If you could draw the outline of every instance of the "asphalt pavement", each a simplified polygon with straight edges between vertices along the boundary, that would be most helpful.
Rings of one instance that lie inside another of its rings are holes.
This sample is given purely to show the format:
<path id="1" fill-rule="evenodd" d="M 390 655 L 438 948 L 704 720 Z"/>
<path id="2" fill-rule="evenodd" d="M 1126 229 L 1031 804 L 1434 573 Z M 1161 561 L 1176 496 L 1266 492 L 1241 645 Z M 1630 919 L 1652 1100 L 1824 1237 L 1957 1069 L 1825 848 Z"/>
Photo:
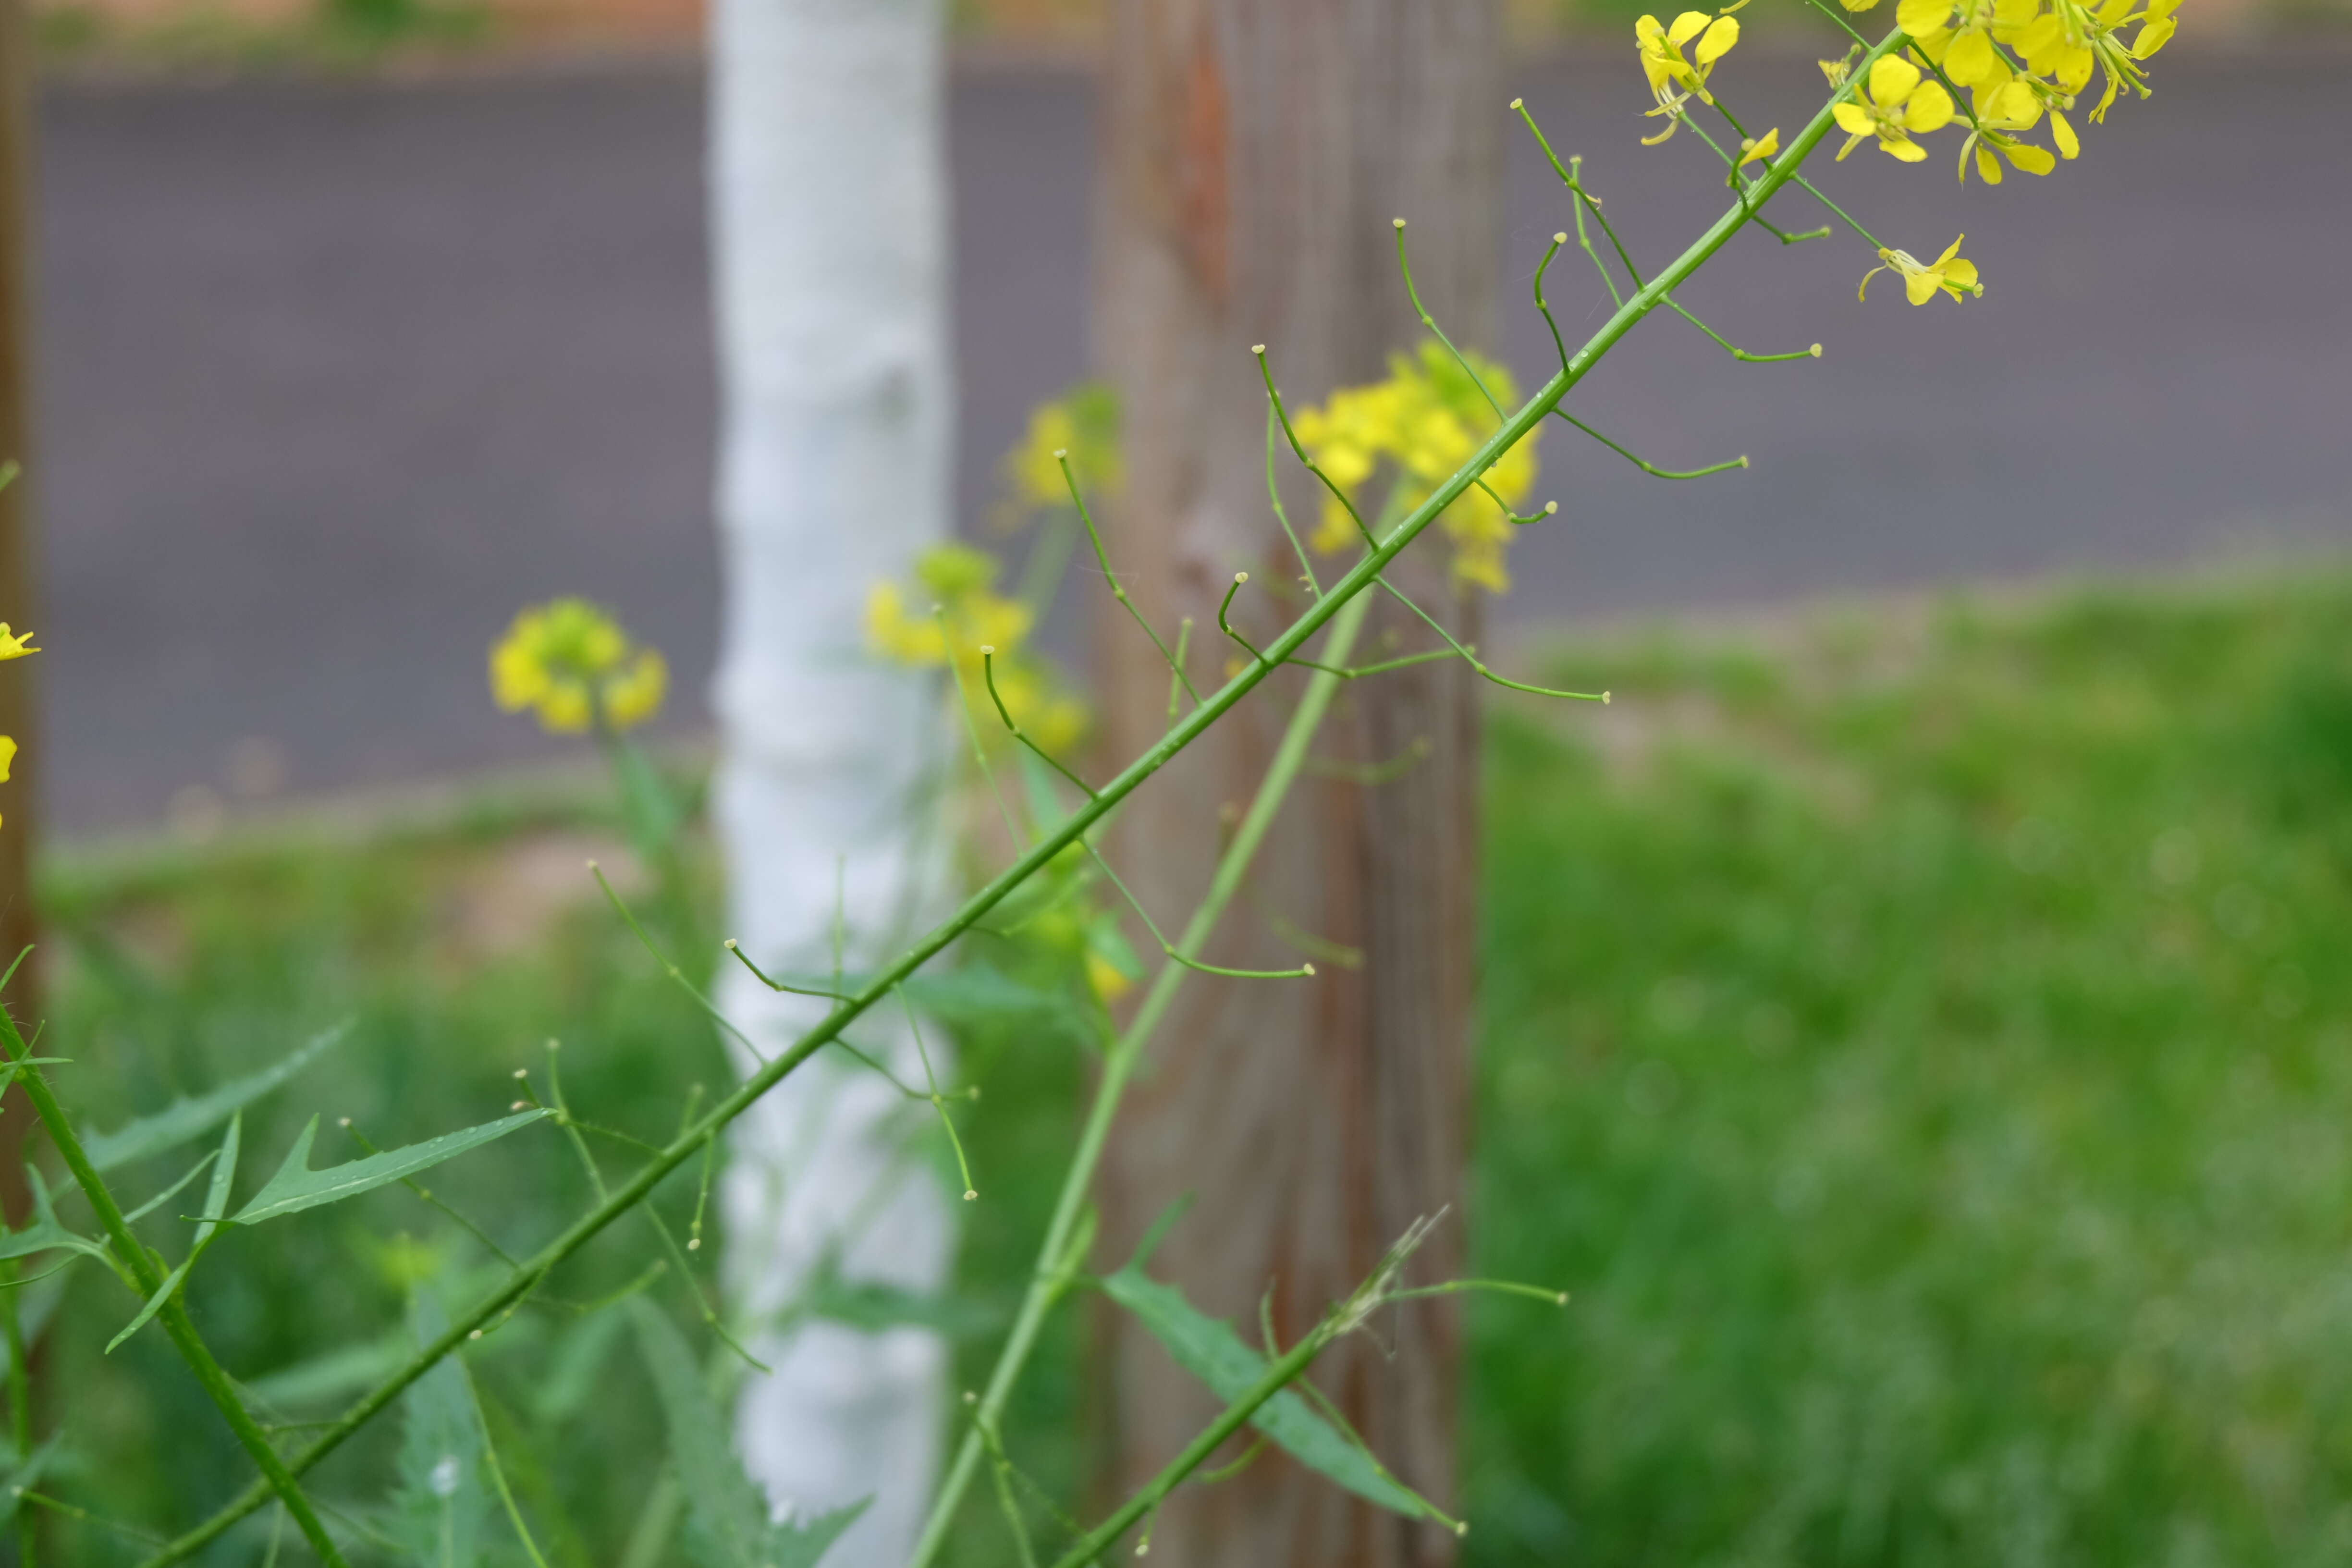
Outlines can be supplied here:
<path id="1" fill-rule="evenodd" d="M 713 411 L 700 177 L 701 83 L 687 69 L 648 67 L 408 82 L 52 85 L 39 108 L 40 451 L 47 599 L 29 621 L 46 635 L 43 789 L 58 827 L 81 834 L 151 822 L 189 791 L 306 794 L 524 762 L 555 748 L 487 701 L 483 651 L 518 604 L 565 590 L 602 597 L 671 654 L 680 726 L 698 725 L 715 641 L 716 555 L 709 517 Z M 2331 115 L 2343 60 L 2175 54 L 2158 60 L 2160 94 L 2085 129 L 2084 157 L 2046 179 L 1957 185 L 1948 135 L 1928 164 L 1906 169 L 1867 147 L 1822 174 L 1826 188 L 1886 242 L 1931 257 L 1962 229 L 1988 283 L 1982 300 L 1911 310 L 1885 279 L 1855 303 L 1870 249 L 1849 235 L 1790 248 L 1752 229 L 1680 297 L 1727 336 L 1759 352 L 1825 344 L 1820 361 L 1738 364 L 1676 319 L 1651 320 L 1575 395 L 1579 416 L 1663 466 L 1691 467 L 1749 453 L 1750 471 L 1663 483 L 1560 426 L 1543 438 L 1555 521 L 1522 536 L 1510 619 L 1678 610 L 2084 568 L 2139 567 L 2352 539 L 2349 180 Z M 1085 371 L 1092 83 L 1080 74 L 997 70 L 959 75 L 952 100 L 963 508 L 985 512 L 993 462 L 1032 404 Z M 1689 136 L 1650 149 L 1631 53 L 1532 68 L 1513 80 L 1564 151 L 1579 151 L 1640 260 L 1663 261 L 1721 208 L 1722 177 Z M 1547 236 L 1569 223 L 1561 192 L 1530 146 L 1513 137 L 1507 215 L 1508 353 L 1532 377 L 1550 353 L 1524 292 Z M 1738 59 L 1750 121 L 1795 131 L 1820 81 L 1804 58 L 1758 49 Z M 1556 262 L 1551 295 L 1571 336 L 1608 309 L 1596 282 Z M 1791 194 L 1773 208 L 1785 228 L 1814 223 Z"/>

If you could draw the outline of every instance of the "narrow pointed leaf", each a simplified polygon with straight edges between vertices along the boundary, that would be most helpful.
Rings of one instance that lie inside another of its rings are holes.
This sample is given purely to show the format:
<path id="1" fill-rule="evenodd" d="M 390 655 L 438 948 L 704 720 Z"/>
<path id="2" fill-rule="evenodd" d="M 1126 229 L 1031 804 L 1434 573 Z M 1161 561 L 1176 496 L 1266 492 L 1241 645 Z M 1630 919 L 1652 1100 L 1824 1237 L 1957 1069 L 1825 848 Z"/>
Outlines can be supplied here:
<path id="1" fill-rule="evenodd" d="M 1181 1367 L 1206 1384 L 1221 1400 L 1235 1400 L 1266 1373 L 1266 1358 L 1245 1343 L 1226 1322 L 1200 1313 L 1177 1289 L 1153 1280 L 1130 1265 L 1102 1279 L 1102 1289 L 1149 1329 Z M 1357 1495 L 1411 1518 L 1435 1517 L 1419 1497 L 1386 1475 L 1364 1450 L 1316 1411 L 1302 1395 L 1287 1388 L 1259 1408 L 1251 1424 L 1294 1458 Z"/>
<path id="2" fill-rule="evenodd" d="M 123 1215 L 125 1223 L 131 1224 L 150 1214 L 177 1195 L 217 1160 L 217 1150 L 206 1153 L 167 1188 Z"/>
<path id="3" fill-rule="evenodd" d="M 417 1378 L 403 1395 L 403 1431 L 387 1522 L 404 1560 L 421 1568 L 470 1568 L 482 1559 L 482 1542 L 493 1506 L 485 1462 L 485 1440 L 462 1363 L 447 1357 Z M 411 1302 L 411 1335 L 415 1345 L 427 1344 L 446 1330 L 446 1316 L 430 1295 L 419 1289 Z"/>
<path id="4" fill-rule="evenodd" d="M 104 1352 L 109 1354 L 147 1323 L 180 1289 L 217 1229 L 226 1207 L 234 1180 L 241 1138 L 241 1110 L 233 1115 L 215 1161 L 204 1213 L 189 1256 L 167 1276 L 132 1320 L 109 1342 Z"/>
<path id="5" fill-rule="evenodd" d="M 346 1037 L 351 1026 L 348 1021 L 319 1034 L 273 1066 L 226 1084 L 203 1096 L 180 1100 L 155 1114 L 136 1120 L 111 1132 L 89 1131 L 83 1135 L 84 1152 L 100 1173 L 170 1150 L 207 1132 L 246 1105 L 279 1086 Z"/>
<path id="6" fill-rule="evenodd" d="M 110 1256 L 102 1245 L 66 1229 L 57 1219 L 47 1189 L 37 1167 L 27 1164 L 26 1171 L 35 1212 L 33 1220 L 22 1229 L 0 1233 L 0 1259 L 15 1258 L 59 1248 L 110 1260 Z"/>
<path id="7" fill-rule="evenodd" d="M 414 1174 L 547 1117 L 551 1112 L 542 1107 L 317 1172 L 309 1168 L 309 1159 L 319 1123 L 316 1116 L 308 1123 L 279 1169 L 231 1223 L 250 1225 L 349 1198 Z"/>
<path id="8" fill-rule="evenodd" d="M 24 1494 L 36 1486 L 58 1450 L 62 1434 L 53 1436 L 37 1448 L 0 1483 L 0 1525 L 13 1520 L 20 1506 Z"/>
<path id="9" fill-rule="evenodd" d="M 870 1503 L 870 1498 L 803 1521 L 772 1522 L 761 1493 L 745 1472 L 730 1441 L 731 1427 L 713 1400 L 684 1338 L 662 1310 L 639 1296 L 625 1302 L 667 1420 L 673 1468 L 686 1494 L 690 1515 L 685 1543 L 699 1568 L 812 1568 Z"/>

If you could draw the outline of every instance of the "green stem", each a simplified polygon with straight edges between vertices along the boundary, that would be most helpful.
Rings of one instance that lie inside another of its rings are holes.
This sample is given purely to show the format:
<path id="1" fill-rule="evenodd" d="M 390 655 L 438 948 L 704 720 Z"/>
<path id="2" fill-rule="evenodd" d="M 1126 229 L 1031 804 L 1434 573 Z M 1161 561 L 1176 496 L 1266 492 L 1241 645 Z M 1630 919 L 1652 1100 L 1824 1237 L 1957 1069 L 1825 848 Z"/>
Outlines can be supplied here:
<path id="1" fill-rule="evenodd" d="M 18 1466 L 26 1462 L 32 1454 L 32 1399 L 27 1345 L 21 1321 L 23 1297 L 13 1289 L 5 1290 L 5 1302 L 0 1302 L 0 1313 L 4 1313 L 9 1366 L 7 1375 L 11 1433 Z M 37 1521 L 29 1511 L 20 1510 L 17 1525 L 18 1568 L 35 1568 L 38 1533 Z M 17 1282 L 22 1265 L 12 1259 L 0 1271 L 0 1279 L 12 1286 Z"/>
<path id="2" fill-rule="evenodd" d="M 1046 1318 L 1067 1284 L 1062 1262 L 1083 1219 L 1086 1199 L 1130 1075 L 1170 1008 L 1189 966 L 1172 956 L 1159 972 L 1122 1035 L 1107 1053 L 1092 1104 L 1061 1186 L 1026 1293 L 974 1414 L 974 1427 L 961 1445 L 910 1561 L 910 1568 L 925 1568 L 943 1544 L 953 1515 L 983 1455 L 980 1427 L 994 1429 Z M 1173 947 L 1188 958 L 1200 952 L 1234 897 L 1302 765 L 1343 678 L 1326 671 L 1311 678 L 1244 818 L 1214 870 L 1209 889 Z M 1326 652 L 1338 659 L 1349 657 L 1371 601 L 1361 595 L 1335 621 Z"/>
<path id="3" fill-rule="evenodd" d="M 280 1498 L 321 1560 L 330 1568 L 345 1568 L 344 1561 L 297 1482 L 241 1401 L 226 1375 L 196 1332 L 179 1299 L 168 1300 L 159 1315 L 170 1339 L 266 1479 L 257 1504 L 273 1491 Z M 19 1077 L 40 1121 L 132 1275 L 144 1300 L 152 1297 L 163 1282 L 153 1255 L 135 1237 L 111 1194 L 89 1161 L 61 1107 L 37 1067 L 22 1066 Z M 30 1053 L 12 1016 L 0 1007 L 0 1038 L 20 1066 Z"/>
<path id="4" fill-rule="evenodd" d="M 285 1466 L 297 1476 L 317 1464 L 479 1327 L 648 1195 L 674 1169 L 699 1152 L 700 1140 L 730 1123 L 805 1060 L 972 927 L 1010 893 L 1032 879 L 1261 684 L 1270 667 L 1247 664 L 1062 823 L 802 1037 L 739 1086 L 602 1202 L 568 1226 L 516 1272 L 348 1410 Z M 1731 238 L 1759 204 L 1787 182 L 1829 132 L 1833 106 L 1843 100 L 1872 60 L 1903 37 L 1891 33 L 1739 202 L 1711 225 L 1675 261 L 1622 305 L 1563 367 L 1265 650 L 1275 665 L 1288 659 L 1382 576 L 1391 563 L 1466 489 L 1525 437 L 1615 343 Z M 140 1566 L 163 1568 L 205 1546 L 268 1500 L 270 1489 L 257 1483 Z"/>
<path id="5" fill-rule="evenodd" d="M 1333 1326 L 1327 1319 L 1278 1360 L 1150 1481 L 1055 1563 L 1055 1568 L 1083 1568 L 1137 1521 L 1160 1504 L 1171 1490 L 1202 1465 L 1213 1451 L 1244 1425 L 1256 1411 L 1302 1374 L 1332 1337 Z"/>

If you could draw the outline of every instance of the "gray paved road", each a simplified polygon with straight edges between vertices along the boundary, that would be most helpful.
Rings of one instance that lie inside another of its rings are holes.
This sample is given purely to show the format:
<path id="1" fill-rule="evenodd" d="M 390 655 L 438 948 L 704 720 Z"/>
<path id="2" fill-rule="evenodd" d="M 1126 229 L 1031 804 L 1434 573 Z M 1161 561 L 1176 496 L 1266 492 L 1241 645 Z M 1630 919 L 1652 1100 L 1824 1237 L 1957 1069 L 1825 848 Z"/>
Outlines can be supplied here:
<path id="1" fill-rule="evenodd" d="M 236 742 L 256 736 L 283 747 L 297 791 L 414 776 L 538 755 L 545 744 L 484 700 L 481 652 L 517 602 L 565 588 L 604 596 L 674 653 L 689 721 L 712 654 L 715 560 L 706 514 L 712 399 L 702 279 L 698 81 L 656 71 L 424 85 L 54 88 L 42 105 L 43 391 L 47 558 L 48 792 L 60 824 L 82 831 L 149 819 L 184 785 L 224 783 Z M 1579 395 L 1588 416 L 1669 465 L 1755 453 L 1755 471 L 1684 486 L 1650 481 L 1602 449 L 1546 437 L 1562 518 L 1520 551 L 1514 616 L 1697 605 L 2093 563 L 2152 563 L 2263 542 L 2352 536 L 2346 447 L 2352 307 L 2340 282 L 2351 190 L 2326 112 L 2340 61 L 2280 67 L 2167 58 L 2161 99 L 2119 110 L 2084 163 L 2045 181 L 1957 191 L 1946 162 L 1910 171 L 1864 150 L 1832 176 L 1889 241 L 1931 253 L 1964 226 L 1990 282 L 1983 302 L 1911 311 L 1893 291 L 1853 304 L 1865 251 L 1742 238 L 1751 260 L 1703 274 L 1685 301 L 1752 348 L 1828 345 L 1820 363 L 1736 365 L 1676 321 L 1651 322 Z M 989 465 L 1028 406 L 1083 368 L 1089 86 L 1071 77 L 962 79 L 953 103 L 965 502 L 984 505 Z M 1667 255 L 1721 200 L 1694 143 L 1643 150 L 1639 85 L 1614 58 L 1550 69 L 1517 83 L 1622 216 L 1639 254 Z M 1566 210 L 1536 159 L 1514 146 L 1509 298 Z M 1812 68 L 1757 57 L 1748 79 L 1779 79 L 1785 98 L 1754 95 L 1757 118 L 1794 129 Z M 1597 316 L 1597 287 L 1556 286 L 1570 326 Z M 1509 347 L 1528 372 L 1543 353 L 1520 310 Z"/>

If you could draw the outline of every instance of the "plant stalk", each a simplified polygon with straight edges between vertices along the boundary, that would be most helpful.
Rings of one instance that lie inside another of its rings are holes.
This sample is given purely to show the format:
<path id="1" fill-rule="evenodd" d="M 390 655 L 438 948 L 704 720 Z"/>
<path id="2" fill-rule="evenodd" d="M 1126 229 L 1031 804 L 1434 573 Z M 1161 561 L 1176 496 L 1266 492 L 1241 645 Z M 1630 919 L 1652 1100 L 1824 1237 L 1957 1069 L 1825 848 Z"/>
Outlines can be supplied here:
<path id="1" fill-rule="evenodd" d="M 1265 649 L 1265 660 L 1249 662 L 1071 816 L 789 1047 L 745 1080 L 604 1200 L 583 1215 L 285 1464 L 297 1477 L 317 1464 L 476 1330 L 520 1300 L 561 1263 L 647 1196 L 667 1174 L 698 1152 L 701 1141 L 724 1127 L 1037 873 L 1237 704 L 1369 587 L 1441 514 L 1528 434 L 1627 331 L 1719 249 L 1794 174 L 1832 127 L 1831 108 L 1845 100 L 1875 58 L 1905 39 L 1899 29 L 1882 41 L 1765 174 L 1674 263 L 1622 304 L 1580 349 L 1484 444 Z M 205 1546 L 268 1499 L 270 1487 L 255 1482 L 207 1520 L 144 1561 L 139 1568 L 164 1568 Z"/>

